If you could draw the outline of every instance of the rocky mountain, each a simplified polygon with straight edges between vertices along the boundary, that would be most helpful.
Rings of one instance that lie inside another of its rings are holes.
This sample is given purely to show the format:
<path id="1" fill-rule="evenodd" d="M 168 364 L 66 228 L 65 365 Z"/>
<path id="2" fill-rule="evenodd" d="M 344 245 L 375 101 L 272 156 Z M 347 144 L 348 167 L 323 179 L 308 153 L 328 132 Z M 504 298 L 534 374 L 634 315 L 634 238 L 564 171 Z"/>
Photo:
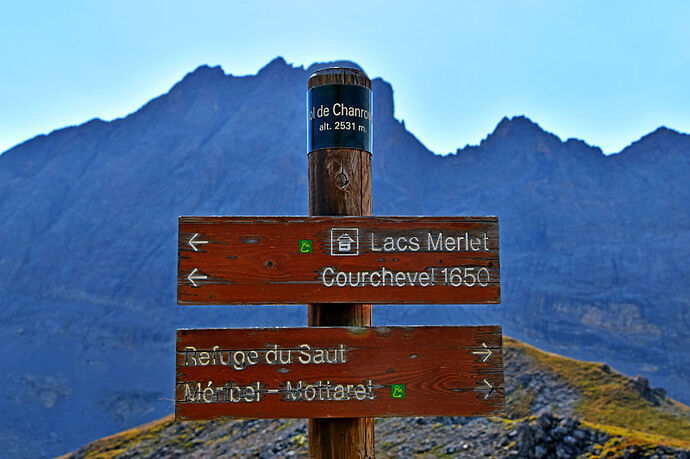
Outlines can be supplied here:
<path id="1" fill-rule="evenodd" d="M 690 408 L 668 398 L 662 390 L 651 389 L 643 378 L 632 379 L 615 372 L 605 364 L 577 361 L 545 353 L 515 340 L 506 339 L 504 343 L 507 408 L 508 418 L 388 418 L 375 420 L 377 458 L 415 457 L 426 458 L 564 458 L 585 457 L 589 458 L 624 457 L 690 458 Z M 264 458 L 307 457 L 307 424 L 305 420 L 254 420 L 175 422 L 172 415 L 160 420 L 86 445 L 59 459 L 75 459 L 99 457 L 133 458 L 198 457 L 240 458 L 249 457 Z"/>
<path id="2" fill-rule="evenodd" d="M 305 94 L 307 77 L 320 66 L 291 67 L 278 57 L 253 76 L 235 77 L 216 67 L 198 67 L 167 92 L 125 118 L 106 122 L 97 119 L 30 140 L 0 154 L 0 337 L 5 390 L 0 398 L 0 448 L 18 456 L 39 457 L 71 450 L 88 441 L 160 417 L 172 411 L 175 327 L 305 325 L 307 312 L 302 306 L 182 307 L 175 305 L 177 219 L 179 215 L 304 215 L 307 211 Z M 501 231 L 502 305 L 496 306 L 379 306 L 374 309 L 375 324 L 501 324 L 507 334 L 567 356 L 605 362 L 629 375 L 642 375 L 677 399 L 690 403 L 690 292 L 688 259 L 690 227 L 690 136 L 661 127 L 611 157 L 575 138 L 563 141 L 524 117 L 504 118 L 482 142 L 442 158 L 429 151 L 394 116 L 392 85 L 379 78 L 374 80 L 374 145 L 373 168 L 374 213 L 380 215 L 499 215 Z"/>

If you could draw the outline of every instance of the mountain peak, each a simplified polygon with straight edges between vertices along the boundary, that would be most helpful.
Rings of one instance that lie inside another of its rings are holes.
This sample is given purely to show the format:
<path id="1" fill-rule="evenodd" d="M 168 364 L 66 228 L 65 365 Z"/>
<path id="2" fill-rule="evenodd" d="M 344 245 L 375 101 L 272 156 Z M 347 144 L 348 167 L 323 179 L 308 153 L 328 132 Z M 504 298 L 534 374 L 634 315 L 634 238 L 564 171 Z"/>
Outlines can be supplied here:
<path id="1" fill-rule="evenodd" d="M 193 71 L 186 74 L 181 81 L 176 84 L 173 89 L 180 87 L 195 86 L 203 85 L 226 78 L 227 76 L 220 65 L 214 66 L 210 66 L 205 64 L 199 66 Z"/>
<path id="2" fill-rule="evenodd" d="M 220 65 L 210 66 L 205 64 L 199 66 L 193 71 L 187 74 L 185 78 L 214 77 L 220 76 L 224 77 L 227 76 Z"/>
<path id="3" fill-rule="evenodd" d="M 688 137 L 688 134 L 684 134 L 672 129 L 668 128 L 665 126 L 661 126 L 652 132 L 640 138 L 637 142 L 656 140 L 664 140 L 674 138 Z"/>
<path id="4" fill-rule="evenodd" d="M 268 74 L 279 72 L 285 69 L 292 69 L 293 67 L 292 65 L 288 64 L 282 56 L 278 56 L 272 60 L 258 71 L 257 75 Z"/>
<path id="5" fill-rule="evenodd" d="M 560 145 L 566 146 L 571 155 L 582 151 L 587 157 L 598 157 L 604 155 L 599 147 L 590 145 L 581 139 L 569 138 L 564 142 L 557 135 L 545 130 L 538 124 L 522 114 L 511 118 L 503 117 L 494 130 L 480 143 L 480 147 L 486 147 L 497 143 L 511 145 L 519 144 L 530 147 L 530 151 L 539 151 L 545 154 L 551 148 Z M 465 147 L 457 150 L 456 154 L 471 150 L 476 147 L 468 145 Z"/>
<path id="6" fill-rule="evenodd" d="M 518 129 L 522 130 L 526 129 L 533 130 L 537 130 L 541 132 L 545 132 L 539 125 L 523 115 L 519 115 L 511 118 L 505 117 L 500 121 L 491 135 L 505 136 L 514 130 Z"/>
<path id="7" fill-rule="evenodd" d="M 682 133 L 664 126 L 660 126 L 655 130 L 643 136 L 626 147 L 619 153 L 616 156 L 624 154 L 627 156 L 635 155 L 649 156 L 651 152 L 661 150 L 668 152 L 676 150 L 676 144 L 684 139 L 690 137 L 690 135 Z"/>
<path id="8" fill-rule="evenodd" d="M 519 115 L 511 118 L 503 117 L 494 130 L 486 138 L 481 141 L 480 145 L 486 145 L 487 143 L 500 142 L 508 138 L 518 137 L 522 141 L 528 138 L 533 138 L 545 135 L 553 135 L 543 130 L 539 125 L 523 115 Z M 463 150 L 459 149 L 458 153 Z"/>

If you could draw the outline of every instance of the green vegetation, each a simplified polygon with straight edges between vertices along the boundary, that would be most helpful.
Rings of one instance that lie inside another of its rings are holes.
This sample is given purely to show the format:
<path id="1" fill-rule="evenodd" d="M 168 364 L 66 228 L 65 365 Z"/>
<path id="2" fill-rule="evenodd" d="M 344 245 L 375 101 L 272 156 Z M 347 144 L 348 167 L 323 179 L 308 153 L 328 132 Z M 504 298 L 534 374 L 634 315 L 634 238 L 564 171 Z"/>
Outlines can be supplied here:
<path id="1" fill-rule="evenodd" d="M 306 445 L 308 441 L 307 435 L 303 433 L 302 433 L 295 435 L 291 440 L 291 442 L 297 447 L 302 447 Z"/>
<path id="2" fill-rule="evenodd" d="M 530 391 L 526 391 L 524 387 L 520 386 L 513 393 L 506 396 L 506 409 L 509 416 L 513 418 L 523 418 L 529 416 L 531 411 L 530 410 L 532 403 L 535 401 L 536 397 L 534 393 Z"/>
<path id="3" fill-rule="evenodd" d="M 154 442 L 158 439 L 160 432 L 169 427 L 174 421 L 174 416 L 170 415 L 161 419 L 117 434 L 112 436 L 102 438 L 90 444 L 89 449 L 83 457 L 86 459 L 110 459 L 118 456 L 134 446 L 142 443 L 148 441 Z M 68 457 L 66 455 L 61 458 Z"/>
<path id="4" fill-rule="evenodd" d="M 201 443 L 198 434 L 204 430 L 208 421 L 198 421 L 189 423 L 189 428 L 185 429 L 179 434 L 172 437 L 167 443 L 167 445 L 180 447 L 188 451 L 192 450 Z"/>
<path id="5" fill-rule="evenodd" d="M 291 425 L 293 421 L 294 420 L 290 419 L 280 425 L 276 430 L 276 432 L 279 432 L 283 430 Z"/>
<path id="6" fill-rule="evenodd" d="M 445 459 L 450 459 L 455 457 L 451 455 L 444 452 L 444 450 L 443 446 L 436 446 L 427 453 L 431 456 L 436 458 Z"/>
<path id="7" fill-rule="evenodd" d="M 604 430 L 613 435 L 623 436 L 622 447 L 634 445 L 641 446 L 657 443 L 680 448 L 690 448 L 690 409 L 671 399 L 660 400 L 658 406 L 646 399 L 634 385 L 631 379 L 599 363 L 579 361 L 544 352 L 524 343 L 505 337 L 503 346 L 527 353 L 539 367 L 540 371 L 549 371 L 564 379 L 571 387 L 583 396 L 576 406 L 576 410 L 586 425 Z"/>

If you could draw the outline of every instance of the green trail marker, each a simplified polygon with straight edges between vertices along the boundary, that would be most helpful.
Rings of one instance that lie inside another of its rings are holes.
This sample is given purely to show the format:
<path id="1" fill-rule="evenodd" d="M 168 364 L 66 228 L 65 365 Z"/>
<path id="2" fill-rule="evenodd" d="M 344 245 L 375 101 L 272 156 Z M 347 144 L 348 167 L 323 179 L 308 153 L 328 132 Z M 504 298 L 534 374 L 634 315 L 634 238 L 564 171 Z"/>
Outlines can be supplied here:
<path id="1" fill-rule="evenodd" d="M 391 387 L 391 397 L 395 399 L 404 399 L 405 397 L 405 385 L 403 384 L 392 384 Z"/>
<path id="2" fill-rule="evenodd" d="M 312 240 L 299 240 L 299 245 L 298 243 L 299 249 L 299 253 L 312 253 L 312 246 L 313 248 Z"/>

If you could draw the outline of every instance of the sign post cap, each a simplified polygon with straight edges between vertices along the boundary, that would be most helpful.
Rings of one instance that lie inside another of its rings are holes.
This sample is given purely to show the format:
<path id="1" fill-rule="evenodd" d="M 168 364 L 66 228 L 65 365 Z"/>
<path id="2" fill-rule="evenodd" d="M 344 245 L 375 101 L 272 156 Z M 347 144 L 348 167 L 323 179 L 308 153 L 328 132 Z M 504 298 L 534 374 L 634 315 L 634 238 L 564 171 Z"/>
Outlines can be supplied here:
<path id="1" fill-rule="evenodd" d="M 362 86 L 371 89 L 371 81 L 364 71 L 353 67 L 327 67 L 316 71 L 311 75 L 308 81 L 308 90 L 321 85 L 335 84 L 344 84 Z"/>

